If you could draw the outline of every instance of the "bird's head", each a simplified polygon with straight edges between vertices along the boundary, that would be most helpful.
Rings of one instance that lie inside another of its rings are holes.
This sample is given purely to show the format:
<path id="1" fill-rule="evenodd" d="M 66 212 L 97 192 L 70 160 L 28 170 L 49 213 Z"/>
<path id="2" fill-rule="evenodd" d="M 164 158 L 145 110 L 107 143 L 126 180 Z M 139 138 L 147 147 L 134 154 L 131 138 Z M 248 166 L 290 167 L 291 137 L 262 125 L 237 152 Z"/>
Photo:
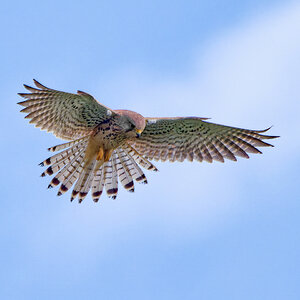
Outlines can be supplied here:
<path id="1" fill-rule="evenodd" d="M 146 121 L 144 117 L 141 115 L 135 112 L 127 110 L 114 110 L 114 112 L 115 112 L 121 116 L 122 123 L 121 124 L 125 131 L 127 136 L 131 138 L 139 138 L 144 129 L 146 125 Z"/>

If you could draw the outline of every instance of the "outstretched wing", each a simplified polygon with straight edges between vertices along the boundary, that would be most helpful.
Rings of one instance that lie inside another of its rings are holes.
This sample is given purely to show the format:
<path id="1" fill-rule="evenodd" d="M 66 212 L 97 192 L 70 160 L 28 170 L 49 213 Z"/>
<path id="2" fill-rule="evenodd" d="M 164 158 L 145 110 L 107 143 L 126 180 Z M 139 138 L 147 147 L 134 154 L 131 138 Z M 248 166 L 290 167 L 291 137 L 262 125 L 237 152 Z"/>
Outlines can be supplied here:
<path id="1" fill-rule="evenodd" d="M 38 127 L 49 132 L 53 132 L 57 137 L 69 140 L 80 138 L 90 133 L 95 126 L 111 117 L 115 113 L 111 110 L 98 102 L 89 94 L 79 91 L 75 94 L 58 91 L 46 87 L 34 80 L 37 89 L 26 85 L 23 86 L 31 93 L 20 93 L 18 94 L 28 100 L 17 103 L 26 107 L 20 111 L 29 114 L 24 118 L 29 118 L 31 123 L 35 124 Z"/>
<path id="2" fill-rule="evenodd" d="M 240 156 L 245 158 L 249 158 L 248 153 L 262 153 L 255 147 L 273 146 L 262 141 L 265 139 L 273 139 L 277 136 L 268 136 L 261 134 L 269 129 L 260 131 L 243 129 L 220 125 L 203 121 L 203 118 L 190 117 L 188 118 L 147 118 L 147 124 L 140 138 L 134 140 L 129 143 L 141 154 L 150 159 L 166 161 L 184 161 L 185 159 L 211 162 L 214 160 L 224 162 L 224 158 L 236 161 L 236 156 Z"/>

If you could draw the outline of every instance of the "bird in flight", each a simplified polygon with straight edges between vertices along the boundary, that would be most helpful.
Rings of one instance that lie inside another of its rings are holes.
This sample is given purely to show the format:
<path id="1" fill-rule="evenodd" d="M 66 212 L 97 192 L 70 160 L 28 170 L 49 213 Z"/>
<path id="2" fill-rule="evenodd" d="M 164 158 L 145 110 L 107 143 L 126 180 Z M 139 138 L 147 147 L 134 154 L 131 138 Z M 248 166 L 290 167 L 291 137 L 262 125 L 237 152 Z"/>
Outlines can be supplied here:
<path id="1" fill-rule="evenodd" d="M 74 185 L 71 195 L 71 201 L 78 197 L 78 201 L 82 202 L 90 190 L 94 201 L 98 201 L 104 189 L 109 197 L 116 198 L 118 191 L 118 181 L 127 191 L 134 192 L 134 182 L 148 183 L 142 167 L 148 170 L 157 171 L 151 160 L 176 162 L 196 160 L 200 162 L 205 161 L 209 162 L 216 161 L 224 162 L 224 158 L 235 161 L 237 156 L 249 158 L 248 153 L 262 153 L 256 147 L 273 146 L 263 141 L 277 137 L 262 134 L 271 128 L 264 130 L 250 130 L 215 124 L 204 121 L 208 118 L 192 117 L 160 118 L 146 118 L 138 113 L 128 110 L 113 110 L 100 103 L 87 93 L 80 91 L 75 94 L 58 91 L 47 87 L 34 80 L 35 87 L 23 85 L 30 93 L 18 93 L 27 100 L 17 103 L 24 107 L 20 112 L 29 113 L 25 116 L 36 126 L 53 133 L 56 137 L 69 141 L 68 142 L 49 148 L 51 152 L 59 151 L 39 164 L 48 168 L 41 174 L 42 177 L 55 174 L 48 187 L 59 186 L 58 196 L 62 195 Z"/>

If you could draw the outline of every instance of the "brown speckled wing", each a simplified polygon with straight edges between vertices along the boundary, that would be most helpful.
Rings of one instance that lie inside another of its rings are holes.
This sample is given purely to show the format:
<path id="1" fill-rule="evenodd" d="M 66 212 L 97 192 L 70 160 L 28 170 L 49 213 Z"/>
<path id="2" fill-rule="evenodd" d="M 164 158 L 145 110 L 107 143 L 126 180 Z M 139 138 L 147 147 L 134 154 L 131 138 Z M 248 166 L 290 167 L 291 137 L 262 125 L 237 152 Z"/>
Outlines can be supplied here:
<path id="1" fill-rule="evenodd" d="M 35 80 L 34 81 L 37 88 L 35 88 L 25 85 L 23 86 L 31 92 L 18 94 L 27 100 L 17 103 L 25 107 L 25 108 L 20 111 L 29 114 L 24 118 L 29 118 L 31 123 L 35 124 L 38 127 L 49 132 L 53 132 L 57 137 L 69 140 L 80 138 L 90 133 L 95 126 L 111 117 L 114 113 L 113 111 L 99 103 L 89 94 L 79 91 L 78 94 L 67 93 L 51 89 L 44 86 Z"/>
<path id="2" fill-rule="evenodd" d="M 273 146 L 262 140 L 275 138 L 278 136 L 269 136 L 261 134 L 269 129 L 259 131 L 257 130 L 250 130 L 220 125 L 203 121 L 203 118 L 189 117 L 191 118 L 148 118 L 146 127 L 140 138 L 131 141 L 130 144 L 141 154 L 149 159 L 165 161 L 183 161 L 186 159 L 190 161 L 194 160 L 211 162 L 214 160 L 224 162 L 224 158 L 236 161 L 236 156 L 249 158 L 248 153 L 262 153 L 255 147 Z"/>

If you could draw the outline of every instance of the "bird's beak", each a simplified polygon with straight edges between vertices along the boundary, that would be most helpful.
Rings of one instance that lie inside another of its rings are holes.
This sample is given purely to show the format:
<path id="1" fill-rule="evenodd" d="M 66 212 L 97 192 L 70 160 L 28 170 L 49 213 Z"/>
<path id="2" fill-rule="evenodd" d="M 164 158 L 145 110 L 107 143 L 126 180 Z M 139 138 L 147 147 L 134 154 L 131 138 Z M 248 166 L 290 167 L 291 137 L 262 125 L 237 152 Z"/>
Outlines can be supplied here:
<path id="1" fill-rule="evenodd" d="M 136 137 L 139 138 L 141 136 L 142 130 L 140 130 L 136 129 Z"/>

